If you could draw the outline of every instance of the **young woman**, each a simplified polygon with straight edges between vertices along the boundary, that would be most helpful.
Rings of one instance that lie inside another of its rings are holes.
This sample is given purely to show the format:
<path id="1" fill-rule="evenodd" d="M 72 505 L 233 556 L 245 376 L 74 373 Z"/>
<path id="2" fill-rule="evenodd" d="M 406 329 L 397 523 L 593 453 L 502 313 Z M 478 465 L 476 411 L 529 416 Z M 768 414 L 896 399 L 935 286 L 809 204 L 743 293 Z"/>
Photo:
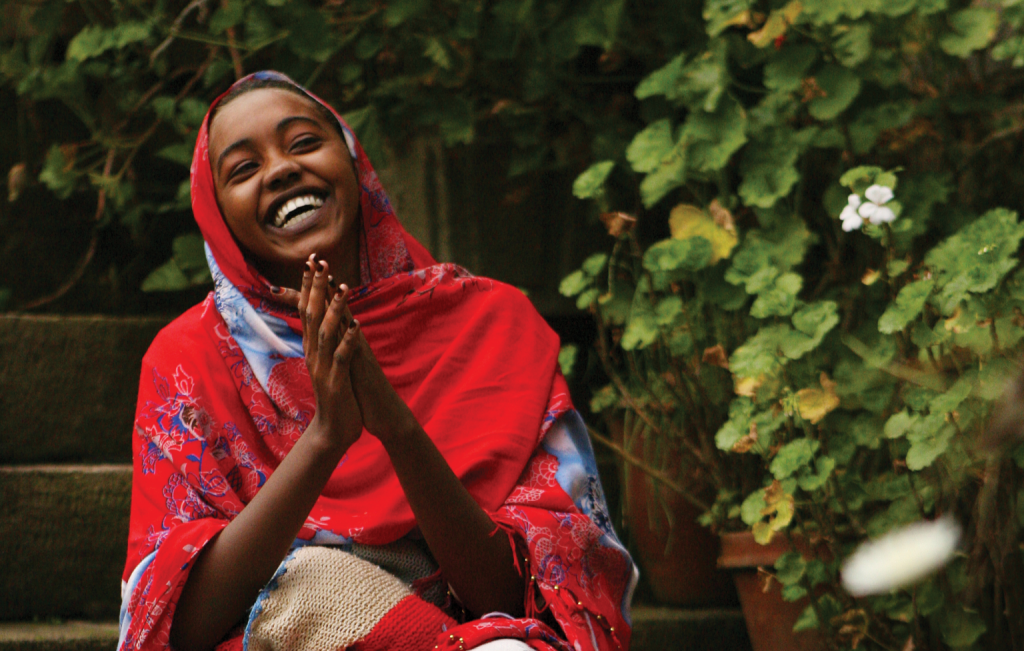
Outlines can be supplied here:
<path id="1" fill-rule="evenodd" d="M 213 104 L 197 139 L 191 174 L 193 209 L 206 243 L 216 290 L 160 333 L 144 359 L 136 421 L 131 529 L 124 578 L 120 649 L 384 649 L 482 648 L 627 649 L 629 640 L 628 607 L 636 576 L 632 563 L 610 527 L 589 441 L 557 368 L 558 339 L 518 290 L 436 261 L 400 227 L 372 167 L 351 132 L 333 110 L 282 75 L 268 72 L 242 79 Z"/>

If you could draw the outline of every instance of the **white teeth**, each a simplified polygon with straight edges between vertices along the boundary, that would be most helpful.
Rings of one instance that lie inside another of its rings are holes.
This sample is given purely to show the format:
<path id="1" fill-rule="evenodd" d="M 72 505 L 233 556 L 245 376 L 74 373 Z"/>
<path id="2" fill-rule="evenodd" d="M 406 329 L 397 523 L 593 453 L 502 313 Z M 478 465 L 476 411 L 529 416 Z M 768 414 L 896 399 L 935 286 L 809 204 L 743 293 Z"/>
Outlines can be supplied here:
<path id="1" fill-rule="evenodd" d="M 298 209 L 303 208 L 310 207 L 314 210 L 307 210 L 301 213 L 297 218 L 296 224 L 325 203 L 322 198 L 312 195 L 306 195 L 291 199 L 284 204 L 277 212 L 274 219 L 274 225 L 281 228 L 288 220 L 288 216 Z"/>

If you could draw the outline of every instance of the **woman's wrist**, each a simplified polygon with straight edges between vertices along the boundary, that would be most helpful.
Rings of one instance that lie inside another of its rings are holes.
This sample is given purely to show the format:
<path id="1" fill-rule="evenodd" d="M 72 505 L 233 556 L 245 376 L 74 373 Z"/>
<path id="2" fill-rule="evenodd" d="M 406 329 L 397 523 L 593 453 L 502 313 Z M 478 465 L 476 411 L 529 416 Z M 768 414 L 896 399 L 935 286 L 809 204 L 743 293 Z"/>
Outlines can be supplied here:
<path id="1" fill-rule="evenodd" d="M 311 446 L 319 457 L 336 457 L 339 461 L 352 443 L 346 441 L 338 434 L 331 431 L 331 426 L 321 418 L 319 410 L 303 433 L 302 439 L 306 441 L 306 445 Z"/>

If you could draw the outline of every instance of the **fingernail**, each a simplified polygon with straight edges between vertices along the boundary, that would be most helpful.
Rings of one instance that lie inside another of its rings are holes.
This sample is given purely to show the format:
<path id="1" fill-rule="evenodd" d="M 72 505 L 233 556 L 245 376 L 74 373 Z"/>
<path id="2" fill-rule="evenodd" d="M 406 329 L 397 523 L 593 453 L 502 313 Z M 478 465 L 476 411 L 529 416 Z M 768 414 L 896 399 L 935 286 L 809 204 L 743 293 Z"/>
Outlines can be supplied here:
<path id="1" fill-rule="evenodd" d="M 338 289 L 342 292 L 347 292 L 349 288 L 346 284 L 342 283 L 343 284 L 340 284 Z"/>
<path id="2" fill-rule="evenodd" d="M 273 285 L 270 288 L 270 292 L 274 294 L 280 293 L 281 292 L 281 288 L 277 286 Z"/>
<path id="3" fill-rule="evenodd" d="M 328 275 L 328 284 L 333 288 L 335 285 L 335 281 L 332 275 Z"/>
<path id="4" fill-rule="evenodd" d="M 352 330 L 356 329 L 359 325 L 359 324 L 358 320 L 354 319 L 353 319 L 349 325 L 349 329 Z"/>

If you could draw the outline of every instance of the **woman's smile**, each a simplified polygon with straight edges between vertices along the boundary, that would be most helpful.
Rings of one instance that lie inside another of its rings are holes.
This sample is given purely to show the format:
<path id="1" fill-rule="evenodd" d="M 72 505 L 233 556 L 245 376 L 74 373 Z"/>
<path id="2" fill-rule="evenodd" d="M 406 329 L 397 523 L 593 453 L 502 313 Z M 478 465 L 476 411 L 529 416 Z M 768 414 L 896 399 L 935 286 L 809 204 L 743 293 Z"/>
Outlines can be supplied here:
<path id="1" fill-rule="evenodd" d="M 296 287 L 305 262 L 312 253 L 328 261 L 340 280 L 358 285 L 358 247 L 359 189 L 350 153 L 337 127 L 309 99 L 285 90 L 269 88 L 248 92 L 218 109 L 210 128 L 210 158 L 218 202 L 227 225 L 253 264 L 272 283 Z"/>

